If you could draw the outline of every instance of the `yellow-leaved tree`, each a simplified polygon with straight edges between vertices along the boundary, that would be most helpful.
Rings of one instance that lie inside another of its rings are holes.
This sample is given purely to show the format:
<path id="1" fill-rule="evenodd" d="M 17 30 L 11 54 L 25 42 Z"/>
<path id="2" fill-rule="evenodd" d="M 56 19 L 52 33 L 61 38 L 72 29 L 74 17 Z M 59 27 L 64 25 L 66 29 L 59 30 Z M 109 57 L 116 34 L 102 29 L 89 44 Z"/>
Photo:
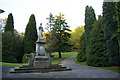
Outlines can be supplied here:
<path id="1" fill-rule="evenodd" d="M 83 25 L 79 27 L 78 27 L 70 32 L 71 34 L 71 38 L 69 38 L 69 44 L 73 45 L 72 46 L 71 48 L 73 48 L 70 50 L 74 51 L 78 51 L 80 46 L 80 39 L 82 35 L 84 32 L 84 26 Z"/>

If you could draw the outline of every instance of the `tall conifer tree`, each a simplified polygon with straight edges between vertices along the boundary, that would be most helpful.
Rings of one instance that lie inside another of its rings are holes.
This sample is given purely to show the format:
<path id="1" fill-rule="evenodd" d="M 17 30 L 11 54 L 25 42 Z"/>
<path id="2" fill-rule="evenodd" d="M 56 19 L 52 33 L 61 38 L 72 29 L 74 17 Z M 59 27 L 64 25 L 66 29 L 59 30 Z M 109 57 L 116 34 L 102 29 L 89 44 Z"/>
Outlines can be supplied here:
<path id="1" fill-rule="evenodd" d="M 88 65 L 95 66 L 108 66 L 108 57 L 107 48 L 105 42 L 103 28 L 103 19 L 100 15 L 99 18 L 96 22 L 95 22 L 93 26 L 94 26 L 90 33 L 90 34 L 89 38 L 90 36 L 89 44 L 90 42 L 89 49 L 89 53 L 88 51 L 89 55 L 89 56 L 87 60 Z"/>
<path id="2" fill-rule="evenodd" d="M 28 54 L 35 51 L 35 43 L 37 39 L 37 35 L 36 22 L 34 14 L 32 14 L 29 19 L 29 21 L 27 25 L 25 30 L 24 43 L 24 53 L 27 54 Z"/>
<path id="3" fill-rule="evenodd" d="M 8 18 L 7 22 L 5 26 L 5 32 L 8 31 L 10 31 L 14 33 L 14 22 L 12 13 L 11 12 L 8 16 Z"/>
<path id="4" fill-rule="evenodd" d="M 115 2 L 104 2 L 103 5 L 103 16 L 104 30 L 104 35 L 106 40 L 109 56 L 109 63 L 112 65 L 120 65 L 119 54 L 119 48 L 118 43 L 117 36 L 115 36 L 117 32 L 118 27 L 117 26 L 117 22 L 116 17 L 115 13 L 116 15 Z"/>
<path id="5" fill-rule="evenodd" d="M 90 43 L 89 45 L 89 39 L 90 37 L 89 36 L 90 32 L 93 27 L 93 25 L 96 20 L 96 16 L 93 8 L 88 6 L 86 6 L 85 13 L 85 39 L 86 53 L 86 57 L 90 56 L 89 55 L 88 51 L 89 53 L 89 47 Z"/>

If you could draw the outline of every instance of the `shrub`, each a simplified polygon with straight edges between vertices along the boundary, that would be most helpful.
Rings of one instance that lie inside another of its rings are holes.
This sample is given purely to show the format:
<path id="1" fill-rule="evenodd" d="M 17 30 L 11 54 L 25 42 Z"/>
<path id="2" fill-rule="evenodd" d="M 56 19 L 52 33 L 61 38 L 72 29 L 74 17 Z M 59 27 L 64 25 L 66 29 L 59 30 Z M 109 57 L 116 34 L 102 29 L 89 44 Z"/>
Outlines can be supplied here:
<path id="1" fill-rule="evenodd" d="M 24 63 L 28 63 L 29 58 L 25 55 L 24 54 L 22 61 Z"/>

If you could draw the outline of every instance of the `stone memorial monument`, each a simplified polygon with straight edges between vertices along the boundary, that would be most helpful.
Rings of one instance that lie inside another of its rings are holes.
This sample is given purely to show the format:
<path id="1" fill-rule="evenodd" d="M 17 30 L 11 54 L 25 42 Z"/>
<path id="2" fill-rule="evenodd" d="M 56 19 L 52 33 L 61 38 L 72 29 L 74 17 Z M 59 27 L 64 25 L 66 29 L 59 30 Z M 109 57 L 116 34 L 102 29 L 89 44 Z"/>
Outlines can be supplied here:
<path id="1" fill-rule="evenodd" d="M 43 34 L 42 36 L 43 29 L 42 24 L 40 24 L 39 31 L 38 38 L 36 42 L 36 52 L 34 53 L 36 53 L 34 61 L 34 67 L 37 68 L 47 68 L 51 66 L 51 60 L 49 56 L 46 52 L 45 49 L 45 44 L 46 42 L 43 38 Z"/>
<path id="2" fill-rule="evenodd" d="M 65 67 L 61 66 L 63 65 L 56 64 L 52 64 L 51 59 L 48 53 L 46 53 L 45 48 L 46 41 L 43 39 L 43 34 L 42 36 L 43 30 L 42 23 L 41 23 L 39 28 L 37 29 L 39 29 L 38 38 L 36 42 L 35 41 L 36 46 L 36 50 L 35 53 L 25 54 L 25 55 L 29 57 L 28 65 L 23 65 L 18 67 L 12 68 L 11 67 L 10 73 L 21 73 L 36 72 L 46 72 L 61 71 L 65 71 L 72 70 Z"/>

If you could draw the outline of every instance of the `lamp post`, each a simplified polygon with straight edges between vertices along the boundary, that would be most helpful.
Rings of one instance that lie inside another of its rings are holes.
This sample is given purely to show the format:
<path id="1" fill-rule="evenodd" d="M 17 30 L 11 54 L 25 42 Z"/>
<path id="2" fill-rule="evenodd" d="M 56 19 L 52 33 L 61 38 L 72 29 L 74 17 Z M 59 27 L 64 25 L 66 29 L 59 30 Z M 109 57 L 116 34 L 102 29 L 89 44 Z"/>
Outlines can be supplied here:
<path id="1" fill-rule="evenodd" d="M 4 11 L 4 10 L 0 9 L 0 14 L 6 11 Z"/>

